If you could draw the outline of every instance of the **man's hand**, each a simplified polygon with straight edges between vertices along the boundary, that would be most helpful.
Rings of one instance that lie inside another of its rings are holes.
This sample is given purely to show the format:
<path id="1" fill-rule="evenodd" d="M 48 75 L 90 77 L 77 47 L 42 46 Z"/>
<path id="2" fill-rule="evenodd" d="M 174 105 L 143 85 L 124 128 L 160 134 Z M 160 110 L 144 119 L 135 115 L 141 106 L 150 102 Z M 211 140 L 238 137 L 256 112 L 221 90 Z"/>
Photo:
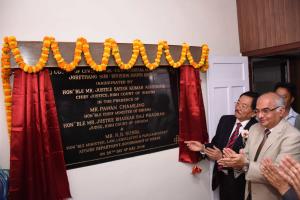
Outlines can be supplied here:
<path id="1" fill-rule="evenodd" d="M 216 160 L 218 160 L 222 158 L 222 153 L 220 149 L 215 146 L 212 147 L 214 148 L 209 148 L 209 147 L 204 149 L 204 152 L 210 159 L 218 161 Z"/>
<path id="2" fill-rule="evenodd" d="M 241 150 L 240 154 L 237 154 L 236 152 L 229 148 L 224 148 L 223 151 L 223 155 L 224 155 L 222 159 L 218 160 L 218 164 L 223 166 L 224 167 L 231 167 L 239 170 L 243 168 L 247 162 L 247 159 L 244 153 Z"/>
<path id="3" fill-rule="evenodd" d="M 204 150 L 205 149 L 203 144 L 198 141 L 186 141 L 184 142 L 191 151 L 199 151 L 203 152 Z"/>
<path id="4" fill-rule="evenodd" d="M 282 175 L 282 172 L 280 168 L 273 163 L 271 159 L 265 158 L 267 159 L 265 159 L 261 161 L 260 169 L 264 177 L 268 180 L 270 184 L 278 190 L 281 195 L 282 195 L 288 191 L 290 187 L 288 183 Z"/>
<path id="5" fill-rule="evenodd" d="M 281 169 L 281 174 L 290 185 L 292 185 L 298 196 L 300 199 L 300 163 L 295 160 L 291 157 L 290 156 L 286 156 L 281 160 L 279 168 Z"/>

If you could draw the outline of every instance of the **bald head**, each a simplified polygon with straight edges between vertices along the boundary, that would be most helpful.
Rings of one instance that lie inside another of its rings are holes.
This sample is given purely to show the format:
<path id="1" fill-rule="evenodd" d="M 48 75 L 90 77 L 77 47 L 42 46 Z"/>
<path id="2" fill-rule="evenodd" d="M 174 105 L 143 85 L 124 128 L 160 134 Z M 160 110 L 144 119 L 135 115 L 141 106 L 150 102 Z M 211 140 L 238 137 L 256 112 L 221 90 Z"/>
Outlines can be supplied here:
<path id="1" fill-rule="evenodd" d="M 283 118 L 284 112 L 284 101 L 282 97 L 281 97 L 277 94 L 273 92 L 269 92 L 260 96 L 257 101 L 256 112 L 257 117 L 259 120 L 260 124 L 266 128 L 270 129 L 277 125 L 281 120 Z"/>
<path id="2" fill-rule="evenodd" d="M 261 95 L 258 99 L 259 102 L 259 100 L 262 101 L 267 101 L 271 103 L 275 107 L 283 107 L 284 105 L 284 100 L 281 96 L 274 92 L 267 92 L 269 93 L 265 93 Z"/>

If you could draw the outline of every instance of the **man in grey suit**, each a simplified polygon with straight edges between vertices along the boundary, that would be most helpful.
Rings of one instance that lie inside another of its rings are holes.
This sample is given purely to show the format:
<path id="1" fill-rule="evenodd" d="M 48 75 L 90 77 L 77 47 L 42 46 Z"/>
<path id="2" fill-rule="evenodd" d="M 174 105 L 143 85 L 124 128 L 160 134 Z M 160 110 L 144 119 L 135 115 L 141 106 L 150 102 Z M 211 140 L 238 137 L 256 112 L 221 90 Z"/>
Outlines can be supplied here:
<path id="1" fill-rule="evenodd" d="M 277 200 L 281 199 L 281 195 L 277 191 L 266 179 L 261 172 L 261 162 L 264 158 L 268 158 L 278 164 L 284 155 L 289 155 L 299 161 L 300 159 L 300 135 L 299 131 L 289 124 L 284 118 L 284 100 L 276 93 L 271 92 L 261 95 L 258 99 L 255 112 L 259 122 L 251 127 L 249 131 L 249 137 L 246 145 L 244 151 L 238 154 L 229 149 L 223 149 L 224 157 L 217 162 L 225 167 L 232 167 L 236 169 L 245 171 L 247 184 L 245 190 L 245 199 L 260 200 Z"/>

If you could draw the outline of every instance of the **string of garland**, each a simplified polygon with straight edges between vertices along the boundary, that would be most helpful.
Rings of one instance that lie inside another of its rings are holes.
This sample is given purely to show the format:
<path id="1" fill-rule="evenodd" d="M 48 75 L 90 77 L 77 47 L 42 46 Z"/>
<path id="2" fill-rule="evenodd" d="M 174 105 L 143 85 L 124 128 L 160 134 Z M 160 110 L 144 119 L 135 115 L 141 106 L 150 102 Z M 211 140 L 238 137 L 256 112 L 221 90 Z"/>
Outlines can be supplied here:
<path id="1" fill-rule="evenodd" d="M 10 137 L 11 129 L 11 114 L 12 98 L 10 80 L 11 71 L 10 62 L 10 51 L 18 65 L 23 71 L 30 73 L 36 73 L 42 70 L 46 65 L 48 61 L 50 50 L 52 51 L 55 59 L 59 68 L 68 72 L 74 70 L 82 58 L 82 52 L 88 65 L 94 70 L 100 72 L 106 70 L 110 57 L 112 55 L 120 69 L 128 70 L 132 68 L 136 62 L 140 54 L 143 62 L 148 69 L 153 70 L 159 67 L 162 54 L 164 52 L 169 65 L 175 68 L 179 67 L 188 59 L 189 63 L 195 68 L 203 72 L 208 71 L 208 55 L 209 49 L 206 44 L 202 45 L 202 50 L 200 60 L 197 64 L 190 51 L 188 44 L 183 43 L 180 59 L 176 62 L 173 59 L 170 53 L 169 46 L 166 41 L 160 41 L 158 44 L 156 57 L 153 63 L 149 61 L 145 46 L 141 41 L 137 39 L 133 41 L 132 55 L 128 63 L 124 63 L 122 60 L 117 42 L 111 38 L 105 40 L 104 45 L 104 50 L 102 56 L 101 63 L 97 64 L 92 57 L 89 49 L 89 45 L 86 39 L 82 37 L 78 38 L 76 42 L 76 48 L 75 46 L 73 61 L 69 63 L 65 61 L 60 52 L 58 42 L 56 42 L 54 37 L 44 37 L 40 57 L 36 65 L 29 65 L 25 63 L 18 46 L 17 40 L 14 36 L 4 37 L 4 43 L 2 49 L 1 66 L 2 78 L 4 93 L 7 123 L 9 135 Z"/>

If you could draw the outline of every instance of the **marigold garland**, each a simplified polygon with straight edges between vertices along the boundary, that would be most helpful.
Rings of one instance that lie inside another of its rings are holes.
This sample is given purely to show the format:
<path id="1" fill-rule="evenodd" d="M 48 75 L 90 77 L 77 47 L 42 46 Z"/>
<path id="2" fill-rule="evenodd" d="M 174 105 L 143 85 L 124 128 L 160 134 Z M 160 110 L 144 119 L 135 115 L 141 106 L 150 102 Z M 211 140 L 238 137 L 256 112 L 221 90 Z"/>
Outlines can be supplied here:
<path id="1" fill-rule="evenodd" d="M 195 62 L 189 48 L 189 44 L 183 43 L 180 59 L 176 62 L 174 61 L 170 53 L 169 47 L 167 41 L 159 41 L 155 60 L 151 63 L 148 58 L 145 46 L 139 39 L 133 40 L 132 55 L 128 63 L 124 63 L 121 58 L 120 52 L 116 41 L 111 38 L 105 40 L 104 45 L 104 50 L 102 56 L 101 63 L 98 65 L 93 59 L 90 52 L 88 43 L 86 39 L 82 37 L 78 38 L 76 42 L 76 46 L 74 52 L 74 57 L 72 62 L 68 63 L 65 61 L 60 52 L 58 42 L 57 43 L 53 37 L 44 37 L 41 51 L 41 55 L 36 65 L 29 65 L 25 63 L 18 46 L 16 38 L 14 36 L 4 37 L 4 43 L 2 49 L 1 66 L 3 87 L 4 93 L 7 122 L 9 137 L 11 132 L 11 114 L 12 98 L 10 80 L 11 69 L 10 64 L 10 51 L 18 65 L 23 71 L 30 73 L 35 73 L 41 71 L 46 65 L 51 50 L 57 63 L 58 67 L 68 72 L 74 70 L 82 58 L 82 52 L 88 65 L 95 71 L 105 71 L 107 67 L 110 56 L 113 56 L 120 69 L 128 70 L 132 68 L 136 62 L 140 53 L 143 62 L 148 69 L 153 70 L 159 66 L 163 51 L 166 55 L 166 59 L 172 68 L 178 68 L 188 59 L 189 63 L 195 68 L 199 69 L 203 72 L 206 72 L 208 68 L 208 55 L 209 49 L 206 44 L 202 45 L 201 57 L 199 63 Z"/>

